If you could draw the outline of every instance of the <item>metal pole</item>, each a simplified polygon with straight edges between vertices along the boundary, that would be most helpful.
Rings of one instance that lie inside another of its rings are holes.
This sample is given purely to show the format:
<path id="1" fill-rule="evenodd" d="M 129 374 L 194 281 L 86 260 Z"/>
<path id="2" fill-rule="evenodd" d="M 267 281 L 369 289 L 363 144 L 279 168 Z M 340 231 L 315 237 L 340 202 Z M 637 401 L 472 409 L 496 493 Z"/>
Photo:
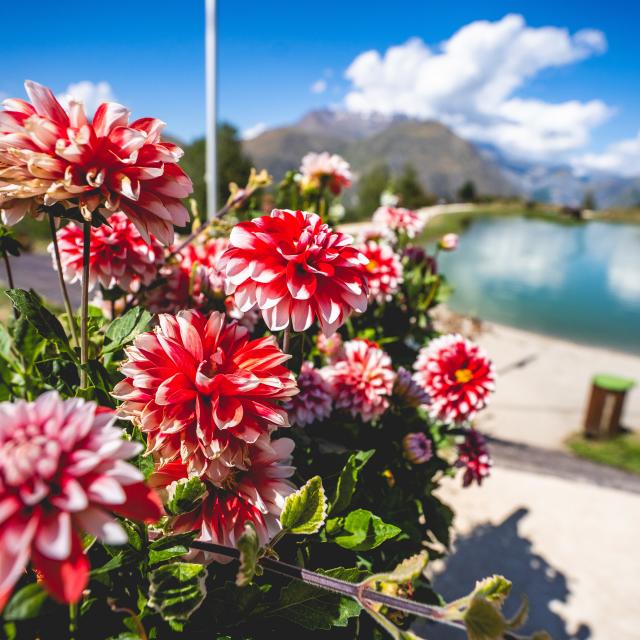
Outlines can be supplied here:
<path id="1" fill-rule="evenodd" d="M 217 93 L 216 78 L 217 74 L 216 23 L 216 0 L 206 0 L 206 11 L 205 18 L 206 24 L 205 47 L 206 103 L 206 166 L 205 181 L 207 189 L 206 214 L 206 219 L 211 219 L 217 210 L 217 169 L 216 146 L 217 102 Z"/>

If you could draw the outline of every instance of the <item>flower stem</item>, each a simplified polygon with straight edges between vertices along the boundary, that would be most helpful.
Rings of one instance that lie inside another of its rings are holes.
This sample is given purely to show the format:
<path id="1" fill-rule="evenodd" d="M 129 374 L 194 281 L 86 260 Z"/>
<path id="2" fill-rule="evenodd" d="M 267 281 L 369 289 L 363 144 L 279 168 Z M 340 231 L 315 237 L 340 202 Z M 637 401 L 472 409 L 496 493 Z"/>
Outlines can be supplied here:
<path id="1" fill-rule="evenodd" d="M 72 335 L 75 346 L 79 346 L 74 314 L 72 308 L 63 275 L 59 248 L 55 225 L 54 216 L 49 214 L 50 227 L 58 277 L 61 292 L 63 297 L 66 314 L 67 314 Z"/>
<path id="2" fill-rule="evenodd" d="M 284 353 L 288 353 L 289 349 L 290 337 L 290 326 L 287 326 L 284 330 L 282 342 L 282 350 Z"/>
<path id="3" fill-rule="evenodd" d="M 10 260 L 7 252 L 3 251 L 2 253 L 6 271 L 8 287 L 13 290 L 14 284 L 13 276 L 10 263 Z M 17 320 L 18 314 L 17 309 L 13 305 L 13 315 Z"/>
<path id="4" fill-rule="evenodd" d="M 88 301 L 89 279 L 91 229 L 91 221 L 85 221 L 83 227 L 83 261 L 82 284 L 81 311 L 81 341 L 80 384 L 81 388 L 87 388 L 87 382 L 88 346 L 89 346 L 88 333 Z"/>
<path id="5" fill-rule="evenodd" d="M 76 635 L 77 631 L 77 621 L 78 607 L 77 603 L 69 603 L 69 636 L 70 640 L 75 640 Z"/>

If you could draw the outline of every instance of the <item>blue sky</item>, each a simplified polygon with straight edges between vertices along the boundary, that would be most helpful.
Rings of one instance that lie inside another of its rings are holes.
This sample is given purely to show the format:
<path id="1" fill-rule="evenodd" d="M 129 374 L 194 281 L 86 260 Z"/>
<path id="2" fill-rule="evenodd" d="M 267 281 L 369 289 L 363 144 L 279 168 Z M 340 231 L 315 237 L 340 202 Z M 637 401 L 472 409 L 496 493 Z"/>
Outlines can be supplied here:
<path id="1" fill-rule="evenodd" d="M 507 14 L 519 14 L 523 19 L 519 34 L 547 26 L 567 29 L 570 34 L 586 29 L 598 30 L 606 40 L 606 50 L 599 44 L 574 62 L 549 65 L 528 76 L 496 107 L 522 120 L 520 130 L 499 130 L 495 137 L 504 147 L 515 136 L 528 136 L 526 119 L 551 117 L 544 111 L 530 115 L 531 101 L 551 104 L 577 101 L 584 105 L 598 101 L 575 116 L 586 121 L 582 129 L 570 132 L 567 155 L 605 153 L 609 145 L 634 139 L 640 128 L 640 40 L 630 26 L 638 23 L 640 8 L 632 3 L 611 0 L 607 2 L 539 2 L 460 1 L 452 5 L 424 0 L 400 0 L 396 2 L 327 0 L 317 3 L 219 0 L 219 101 L 221 117 L 245 130 L 261 122 L 271 126 L 290 122 L 309 109 L 332 105 L 344 106 L 346 96 L 358 91 L 363 95 L 347 98 L 347 104 L 369 103 L 379 88 L 362 72 L 356 80 L 365 86 L 356 91 L 353 78 L 345 79 L 345 72 L 361 53 L 375 49 L 383 56 L 387 48 L 404 44 L 411 38 L 421 38 L 426 48 L 417 51 L 424 59 L 440 52 L 439 46 L 466 25 L 482 20 L 497 24 Z M 131 107 L 136 115 L 155 115 L 168 122 L 168 131 L 188 140 L 204 132 L 203 0 L 133 2 L 104 9 L 104 5 L 68 0 L 61 4 L 41 1 L 30 4 L 29 17 L 18 2 L 3 6 L 3 20 L 13 28 L 4 30 L 1 46 L 0 94 L 23 96 L 22 81 L 27 77 L 49 85 L 60 94 L 77 81 L 107 82 L 115 99 Z M 478 115 L 451 113 L 455 92 L 448 92 L 449 101 L 439 102 L 434 117 L 449 118 L 470 138 L 478 135 Z M 314 94 L 310 87 L 323 79 L 327 90 Z M 406 102 L 413 110 L 422 98 L 408 95 Z M 372 104 L 395 110 L 399 105 L 382 100 Z M 430 114 L 433 104 L 420 113 Z M 394 86 L 380 90 L 394 93 Z"/>

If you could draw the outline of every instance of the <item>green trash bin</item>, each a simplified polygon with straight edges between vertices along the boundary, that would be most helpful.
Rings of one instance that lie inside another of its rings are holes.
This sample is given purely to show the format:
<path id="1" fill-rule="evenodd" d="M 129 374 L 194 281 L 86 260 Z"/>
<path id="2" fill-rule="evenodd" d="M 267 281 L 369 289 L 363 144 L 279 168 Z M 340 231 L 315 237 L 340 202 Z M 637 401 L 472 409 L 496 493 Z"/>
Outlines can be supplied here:
<path id="1" fill-rule="evenodd" d="M 590 397 L 586 415 L 584 427 L 586 436 L 593 438 L 613 437 L 620 432 L 620 423 L 627 392 L 636 385 L 634 380 L 607 374 L 599 374 L 593 377 Z"/>

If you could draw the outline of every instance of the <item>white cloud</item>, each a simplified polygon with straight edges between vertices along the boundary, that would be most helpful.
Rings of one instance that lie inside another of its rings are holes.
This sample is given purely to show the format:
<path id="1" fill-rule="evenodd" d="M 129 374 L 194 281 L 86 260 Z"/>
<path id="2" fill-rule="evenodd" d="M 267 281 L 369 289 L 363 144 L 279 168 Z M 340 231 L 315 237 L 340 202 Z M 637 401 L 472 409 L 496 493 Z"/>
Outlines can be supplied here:
<path id="1" fill-rule="evenodd" d="M 579 172 L 599 171 L 618 174 L 630 177 L 640 175 L 640 130 L 636 137 L 616 142 L 608 146 L 604 153 L 589 153 L 581 155 L 575 158 L 572 163 L 575 169 Z"/>
<path id="2" fill-rule="evenodd" d="M 89 81 L 81 81 L 69 85 L 64 93 L 58 96 L 62 104 L 66 107 L 72 98 L 83 102 L 86 111 L 88 115 L 92 115 L 100 104 L 104 102 L 113 102 L 115 99 L 112 88 L 109 83 L 104 81 L 96 83 Z"/>
<path id="3" fill-rule="evenodd" d="M 311 85 L 310 90 L 313 93 L 319 94 L 323 93 L 327 90 L 328 86 L 327 81 L 323 79 L 319 79 Z"/>
<path id="4" fill-rule="evenodd" d="M 264 132 L 269 127 L 265 122 L 260 122 L 246 129 L 241 132 L 241 138 L 244 140 L 250 140 L 257 137 Z"/>
<path id="5" fill-rule="evenodd" d="M 574 63 L 605 51 L 605 35 L 595 30 L 582 30 L 572 35 L 565 29 L 554 27 L 533 28 L 526 25 L 522 16 L 511 14 L 496 22 L 478 21 L 468 24 L 439 46 L 432 49 L 419 38 L 414 38 L 399 46 L 390 47 L 383 55 L 372 49 L 356 57 L 345 73 L 353 85 L 344 102 L 349 110 L 363 112 L 398 113 L 420 118 L 435 118 L 447 124 L 464 136 L 495 144 L 513 155 L 545 157 L 578 149 L 588 142 L 591 129 L 608 118 L 613 111 L 601 100 L 550 103 L 530 98 L 519 98 L 513 95 L 542 70 Z"/>

